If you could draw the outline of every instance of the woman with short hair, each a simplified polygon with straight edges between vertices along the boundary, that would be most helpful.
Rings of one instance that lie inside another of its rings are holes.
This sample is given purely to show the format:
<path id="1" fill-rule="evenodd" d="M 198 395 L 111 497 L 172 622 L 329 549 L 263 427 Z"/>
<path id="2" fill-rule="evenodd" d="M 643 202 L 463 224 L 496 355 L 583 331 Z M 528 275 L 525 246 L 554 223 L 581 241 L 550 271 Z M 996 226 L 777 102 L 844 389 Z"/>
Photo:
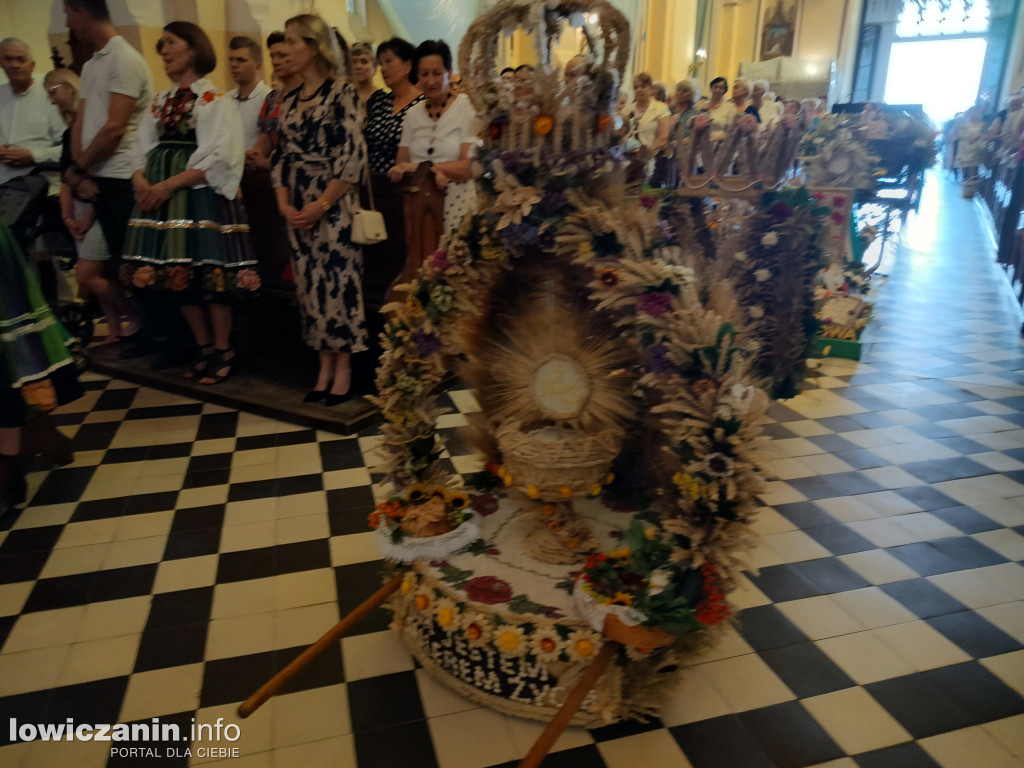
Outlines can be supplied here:
<path id="1" fill-rule="evenodd" d="M 351 49 L 352 71 L 352 82 L 363 104 L 367 104 L 373 95 L 381 91 L 375 84 L 375 77 L 377 69 L 377 62 L 375 57 L 372 42 L 356 42 Z"/>
<path id="2" fill-rule="evenodd" d="M 414 173 L 423 161 L 431 164 L 430 170 L 438 187 L 444 191 L 444 233 L 460 228 L 466 214 L 476 209 L 477 199 L 471 163 L 477 140 L 475 132 L 477 115 L 467 94 L 456 95 L 451 91 L 452 55 L 449 46 L 442 40 L 428 40 L 417 47 L 414 65 L 415 83 L 427 98 L 412 107 L 406 115 L 396 161 L 388 173 L 392 181 L 397 183 L 407 174 Z"/>
<path id="3" fill-rule="evenodd" d="M 365 350 L 367 334 L 364 322 L 361 249 L 351 242 L 352 211 L 356 203 L 355 187 L 360 183 L 366 164 L 366 148 L 362 131 L 364 112 L 355 88 L 345 80 L 345 41 L 318 16 L 303 13 L 286 21 L 285 36 L 290 62 L 300 78 L 300 85 L 285 98 L 279 125 L 280 142 L 271 173 L 280 211 L 287 221 L 305 342 L 319 353 L 319 372 L 315 385 L 305 398 L 305 402 L 323 402 L 330 407 L 351 399 L 351 354 Z"/>
<path id="4" fill-rule="evenodd" d="M 724 137 L 725 132 L 732 124 L 737 114 L 736 106 L 733 102 L 725 99 L 728 89 L 728 85 L 725 77 L 715 77 L 710 84 L 710 98 L 702 103 L 701 111 L 708 114 L 710 121 L 710 136 L 712 140 L 719 140 Z"/>
<path id="5" fill-rule="evenodd" d="M 404 39 L 396 37 L 378 45 L 377 58 L 383 80 L 389 91 L 382 89 L 372 95 L 366 105 L 367 113 L 364 134 L 367 148 L 369 172 L 368 186 L 372 194 L 374 207 L 383 215 L 388 235 L 384 241 L 364 246 L 364 274 L 363 285 L 369 352 L 356 356 L 354 372 L 357 387 L 372 392 L 376 366 L 381 353 L 379 337 L 383 330 L 384 320 L 381 310 L 388 298 L 391 288 L 403 271 L 408 255 L 403 187 L 388 178 L 388 171 L 396 162 L 406 116 L 411 109 L 425 98 L 410 79 L 416 48 Z M 370 201 L 368 195 L 363 204 L 368 205 Z"/>
<path id="6" fill-rule="evenodd" d="M 201 358 L 186 375 L 204 384 L 220 383 L 232 372 L 236 356 L 229 343 L 232 321 L 231 298 L 258 290 L 260 282 L 248 235 L 249 228 L 237 196 L 244 165 L 244 138 L 240 112 L 206 76 L 216 68 L 216 57 L 210 40 L 201 28 L 189 22 L 175 21 L 166 25 L 156 47 L 173 86 L 157 95 L 148 114 L 140 122 L 134 146 L 136 168 L 133 177 L 137 203 L 128 228 L 124 258 L 127 268 L 125 277 L 137 291 L 165 291 L 176 300 L 201 352 Z"/>

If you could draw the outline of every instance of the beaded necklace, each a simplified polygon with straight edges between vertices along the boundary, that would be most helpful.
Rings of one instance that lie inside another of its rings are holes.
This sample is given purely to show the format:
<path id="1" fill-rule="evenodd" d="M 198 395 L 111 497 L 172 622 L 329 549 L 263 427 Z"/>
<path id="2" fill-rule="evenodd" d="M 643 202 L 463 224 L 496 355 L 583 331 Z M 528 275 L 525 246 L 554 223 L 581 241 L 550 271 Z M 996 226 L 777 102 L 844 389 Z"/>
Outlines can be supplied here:
<path id="1" fill-rule="evenodd" d="M 439 120 L 445 109 L 448 105 L 452 98 L 452 94 L 450 90 L 441 105 L 435 110 L 428 101 L 426 109 L 429 117 L 435 122 Z"/>

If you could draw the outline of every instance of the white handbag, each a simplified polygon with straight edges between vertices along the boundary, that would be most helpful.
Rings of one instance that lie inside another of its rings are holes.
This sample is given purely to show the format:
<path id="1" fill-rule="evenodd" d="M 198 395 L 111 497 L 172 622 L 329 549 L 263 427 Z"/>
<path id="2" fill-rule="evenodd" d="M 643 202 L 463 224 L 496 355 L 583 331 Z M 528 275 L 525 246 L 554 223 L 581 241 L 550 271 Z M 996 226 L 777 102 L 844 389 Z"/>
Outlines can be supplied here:
<path id="1" fill-rule="evenodd" d="M 367 245 L 378 243 L 386 240 L 388 236 L 383 215 L 375 209 L 372 190 L 372 181 L 368 181 L 366 185 L 370 207 L 368 210 L 358 206 L 358 195 L 356 196 L 357 206 L 352 209 L 351 241 L 356 244 Z"/>

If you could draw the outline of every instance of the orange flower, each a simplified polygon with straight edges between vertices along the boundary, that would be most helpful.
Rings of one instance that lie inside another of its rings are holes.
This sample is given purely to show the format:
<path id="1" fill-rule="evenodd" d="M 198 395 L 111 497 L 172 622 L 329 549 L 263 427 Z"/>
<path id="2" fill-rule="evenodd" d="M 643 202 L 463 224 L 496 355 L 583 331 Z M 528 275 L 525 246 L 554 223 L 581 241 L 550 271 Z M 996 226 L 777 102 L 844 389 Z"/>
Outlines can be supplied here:
<path id="1" fill-rule="evenodd" d="M 540 115 L 535 119 L 534 126 L 534 131 L 537 135 L 544 136 L 550 133 L 554 125 L 552 117 L 548 115 Z"/>
<path id="2" fill-rule="evenodd" d="M 543 504 L 541 510 L 542 515 L 546 517 L 550 517 L 555 513 L 555 508 L 553 504 Z"/>
<path id="3" fill-rule="evenodd" d="M 570 498 L 572 495 L 572 488 L 566 485 L 560 486 L 559 493 L 563 498 Z"/>
<path id="4" fill-rule="evenodd" d="M 480 638 L 482 631 L 478 624 L 472 623 L 466 627 L 465 632 L 467 639 L 471 640 L 476 640 Z"/>
<path id="5" fill-rule="evenodd" d="M 597 119 L 597 130 L 600 132 L 604 132 L 608 130 L 610 126 L 611 122 L 611 117 L 606 114 L 600 114 Z"/>
<path id="6" fill-rule="evenodd" d="M 429 603 L 429 598 L 424 594 L 418 594 L 415 598 L 414 604 L 418 611 L 424 611 L 428 607 Z"/>

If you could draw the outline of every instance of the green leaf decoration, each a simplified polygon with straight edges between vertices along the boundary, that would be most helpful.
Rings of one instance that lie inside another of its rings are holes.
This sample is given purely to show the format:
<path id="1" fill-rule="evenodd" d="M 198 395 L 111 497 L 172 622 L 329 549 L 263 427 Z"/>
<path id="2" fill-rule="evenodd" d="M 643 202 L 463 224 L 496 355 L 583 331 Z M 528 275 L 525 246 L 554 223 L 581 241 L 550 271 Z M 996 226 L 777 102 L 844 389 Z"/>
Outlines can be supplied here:
<path id="1" fill-rule="evenodd" d="M 543 614 L 543 605 L 537 603 L 532 601 L 524 594 L 517 594 L 509 603 L 509 608 L 512 612 L 522 614 Z"/>

